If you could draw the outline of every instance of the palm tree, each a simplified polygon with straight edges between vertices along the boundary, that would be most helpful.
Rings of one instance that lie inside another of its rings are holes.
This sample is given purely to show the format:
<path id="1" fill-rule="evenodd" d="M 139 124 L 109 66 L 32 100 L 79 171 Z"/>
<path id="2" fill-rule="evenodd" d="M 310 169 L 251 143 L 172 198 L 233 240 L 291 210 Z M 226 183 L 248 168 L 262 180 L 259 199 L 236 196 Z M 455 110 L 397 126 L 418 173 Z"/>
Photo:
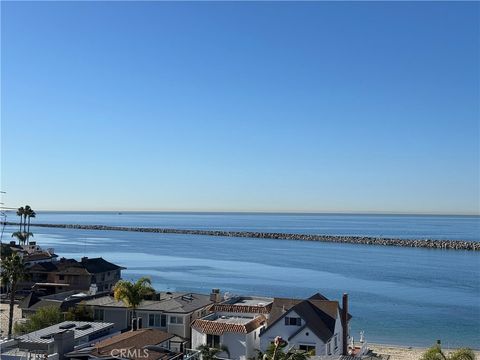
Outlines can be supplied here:
<path id="1" fill-rule="evenodd" d="M 20 217 L 19 228 L 20 233 L 22 230 L 23 221 L 23 216 L 25 212 L 25 208 L 23 207 L 19 207 L 17 210 L 16 215 Z"/>
<path id="2" fill-rule="evenodd" d="M 200 351 L 200 352 L 202 360 L 213 360 L 218 359 L 217 354 L 224 352 L 230 357 L 230 353 L 228 348 L 224 345 L 220 345 L 218 348 L 214 347 L 210 347 L 207 345 L 201 345 L 196 348 Z"/>
<path id="3" fill-rule="evenodd" d="M 29 236 L 33 236 L 33 234 L 32 233 L 28 233 L 19 231 L 12 233 L 12 237 L 16 237 L 18 240 L 20 245 L 21 243 L 25 244 L 28 239 Z"/>
<path id="4" fill-rule="evenodd" d="M 306 360 L 312 355 L 304 351 L 295 350 L 292 346 L 285 353 L 283 349 L 287 346 L 287 342 L 279 336 L 277 336 L 272 344 L 268 348 L 265 353 L 258 351 L 258 356 L 256 357 L 260 360 Z"/>
<path id="5" fill-rule="evenodd" d="M 115 301 L 122 301 L 132 310 L 132 314 L 135 319 L 136 316 L 136 309 L 140 304 L 143 299 L 147 296 L 155 292 L 155 291 L 151 286 L 151 280 L 146 277 L 142 277 L 134 283 L 129 281 L 123 280 L 118 281 L 113 289 Z"/>
<path id="6" fill-rule="evenodd" d="M 474 352 L 470 349 L 466 348 L 459 349 L 447 355 L 442 351 L 441 346 L 438 344 L 429 349 L 422 355 L 421 360 L 475 360 L 475 356 Z"/>
<path id="7" fill-rule="evenodd" d="M 17 289 L 18 282 L 27 278 L 27 271 L 22 259 L 17 253 L 13 253 L 12 255 L 6 258 L 2 263 L 2 269 L 1 276 L 2 282 L 10 286 L 10 298 L 9 313 L 8 334 L 9 339 L 12 334 L 15 293 Z"/>
<path id="8" fill-rule="evenodd" d="M 29 235 L 31 234 L 30 231 L 30 224 L 31 218 L 35 218 L 36 216 L 36 212 L 27 205 L 25 208 L 26 215 L 28 219 L 27 232 L 26 230 L 27 236 L 27 245 L 29 242 Z"/>

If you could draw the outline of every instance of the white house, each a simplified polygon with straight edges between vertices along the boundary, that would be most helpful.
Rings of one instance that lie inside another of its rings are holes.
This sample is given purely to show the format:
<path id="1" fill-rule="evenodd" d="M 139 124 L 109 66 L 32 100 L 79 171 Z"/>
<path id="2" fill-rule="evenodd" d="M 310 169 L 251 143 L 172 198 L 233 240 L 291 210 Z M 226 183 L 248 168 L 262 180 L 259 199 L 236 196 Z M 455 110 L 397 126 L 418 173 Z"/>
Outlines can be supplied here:
<path id="1" fill-rule="evenodd" d="M 319 294 L 317 294 L 306 300 L 300 301 L 295 301 L 291 299 L 275 299 L 273 303 L 268 325 L 260 334 L 260 350 L 265 351 L 278 335 L 288 343 L 287 348 L 293 348 L 310 352 L 318 356 L 327 355 L 337 355 L 346 354 L 346 348 L 348 344 L 348 321 L 351 317 L 348 313 L 348 301 L 345 293 L 344 298 L 343 311 L 339 306 L 338 302 L 329 300 Z"/>
<path id="2" fill-rule="evenodd" d="M 199 345 L 207 345 L 211 347 L 218 347 L 221 345 L 228 347 L 229 352 L 221 355 L 233 359 L 247 359 L 256 356 L 256 350 L 260 348 L 259 335 L 261 330 L 265 325 L 269 315 L 274 298 L 250 296 L 237 296 L 229 298 L 220 303 L 215 303 L 210 309 L 213 313 L 201 319 L 195 320 L 192 324 L 192 348 L 196 349 Z"/>
<path id="3" fill-rule="evenodd" d="M 259 314 L 235 314 L 231 315 L 218 313 L 213 313 L 203 318 L 195 320 L 192 324 L 192 336 L 191 341 L 193 349 L 197 349 L 200 345 L 208 345 L 209 347 L 218 348 L 224 346 L 228 349 L 228 353 L 221 353 L 220 356 L 236 360 L 245 360 L 256 355 L 255 349 L 259 349 L 260 343 L 259 335 L 266 321 L 266 316 Z"/>

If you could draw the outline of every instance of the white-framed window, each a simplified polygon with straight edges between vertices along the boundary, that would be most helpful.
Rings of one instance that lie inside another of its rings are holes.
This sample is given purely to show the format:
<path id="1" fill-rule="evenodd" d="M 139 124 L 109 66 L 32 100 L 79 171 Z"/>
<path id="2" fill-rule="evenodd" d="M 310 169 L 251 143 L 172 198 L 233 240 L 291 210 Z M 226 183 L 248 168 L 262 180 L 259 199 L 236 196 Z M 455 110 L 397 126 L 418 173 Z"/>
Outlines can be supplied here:
<path id="1" fill-rule="evenodd" d="M 312 356 L 315 356 L 315 346 L 313 345 L 299 345 L 299 349 L 300 351 L 304 351 L 308 353 Z"/>
<path id="2" fill-rule="evenodd" d="M 285 325 L 290 326 L 301 326 L 301 318 L 299 317 L 285 317 Z"/>
<path id="3" fill-rule="evenodd" d="M 331 355 L 331 342 L 328 342 L 327 345 L 327 354 L 330 355 Z"/>
<path id="4" fill-rule="evenodd" d="M 170 324 L 183 324 L 183 317 L 179 316 L 170 316 Z"/>
<path id="5" fill-rule="evenodd" d="M 215 335 L 207 334 L 206 339 L 206 345 L 212 348 L 220 348 L 220 337 L 219 335 Z"/>
<path id="6" fill-rule="evenodd" d="M 338 346 L 338 336 L 339 335 L 335 334 L 334 339 L 334 349 L 337 350 Z"/>
<path id="7" fill-rule="evenodd" d="M 166 322 L 167 318 L 166 315 L 162 314 L 149 314 L 149 327 L 162 327 L 162 328 L 166 327 Z"/>

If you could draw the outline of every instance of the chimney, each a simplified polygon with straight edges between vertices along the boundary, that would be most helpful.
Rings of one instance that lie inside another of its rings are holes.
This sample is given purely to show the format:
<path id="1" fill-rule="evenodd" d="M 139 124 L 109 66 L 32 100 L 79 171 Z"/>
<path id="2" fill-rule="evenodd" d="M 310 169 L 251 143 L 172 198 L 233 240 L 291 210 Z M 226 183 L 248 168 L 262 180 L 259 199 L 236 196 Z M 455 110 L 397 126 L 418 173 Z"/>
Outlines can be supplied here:
<path id="1" fill-rule="evenodd" d="M 98 290 L 98 288 L 96 284 L 91 284 L 89 288 L 89 294 L 92 295 L 96 295 Z"/>
<path id="2" fill-rule="evenodd" d="M 342 355 L 347 355 L 348 353 L 348 299 L 348 294 L 344 292 L 342 299 L 342 309 L 341 313 L 342 331 Z"/>
<path id="3" fill-rule="evenodd" d="M 82 263 L 85 263 L 88 259 L 88 257 L 82 257 L 81 260 Z"/>
<path id="4" fill-rule="evenodd" d="M 216 289 L 212 289 L 212 291 L 210 295 L 210 301 L 217 303 L 220 302 L 221 298 L 220 291 L 218 288 L 214 288 Z"/>
<path id="5" fill-rule="evenodd" d="M 65 331 L 54 334 L 54 351 L 59 354 L 57 359 L 62 360 L 66 359 L 65 354 L 74 350 L 75 343 L 74 336 L 74 331 L 70 330 Z"/>

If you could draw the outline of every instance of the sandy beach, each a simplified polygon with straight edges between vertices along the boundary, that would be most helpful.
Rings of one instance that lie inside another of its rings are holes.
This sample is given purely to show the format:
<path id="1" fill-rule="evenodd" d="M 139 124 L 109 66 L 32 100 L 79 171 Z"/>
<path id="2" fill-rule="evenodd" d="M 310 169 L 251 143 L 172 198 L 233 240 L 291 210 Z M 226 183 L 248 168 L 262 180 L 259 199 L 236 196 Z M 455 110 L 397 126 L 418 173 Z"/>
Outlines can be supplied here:
<path id="1" fill-rule="evenodd" d="M 420 359 L 422 355 L 428 348 L 413 347 L 409 347 L 381 344 L 373 344 L 369 343 L 369 348 L 375 352 L 376 354 L 389 355 L 389 360 L 416 360 Z M 475 353 L 477 359 L 480 359 L 480 351 L 476 350 Z M 445 353 L 449 354 L 448 353 L 455 350 L 443 349 Z"/>

